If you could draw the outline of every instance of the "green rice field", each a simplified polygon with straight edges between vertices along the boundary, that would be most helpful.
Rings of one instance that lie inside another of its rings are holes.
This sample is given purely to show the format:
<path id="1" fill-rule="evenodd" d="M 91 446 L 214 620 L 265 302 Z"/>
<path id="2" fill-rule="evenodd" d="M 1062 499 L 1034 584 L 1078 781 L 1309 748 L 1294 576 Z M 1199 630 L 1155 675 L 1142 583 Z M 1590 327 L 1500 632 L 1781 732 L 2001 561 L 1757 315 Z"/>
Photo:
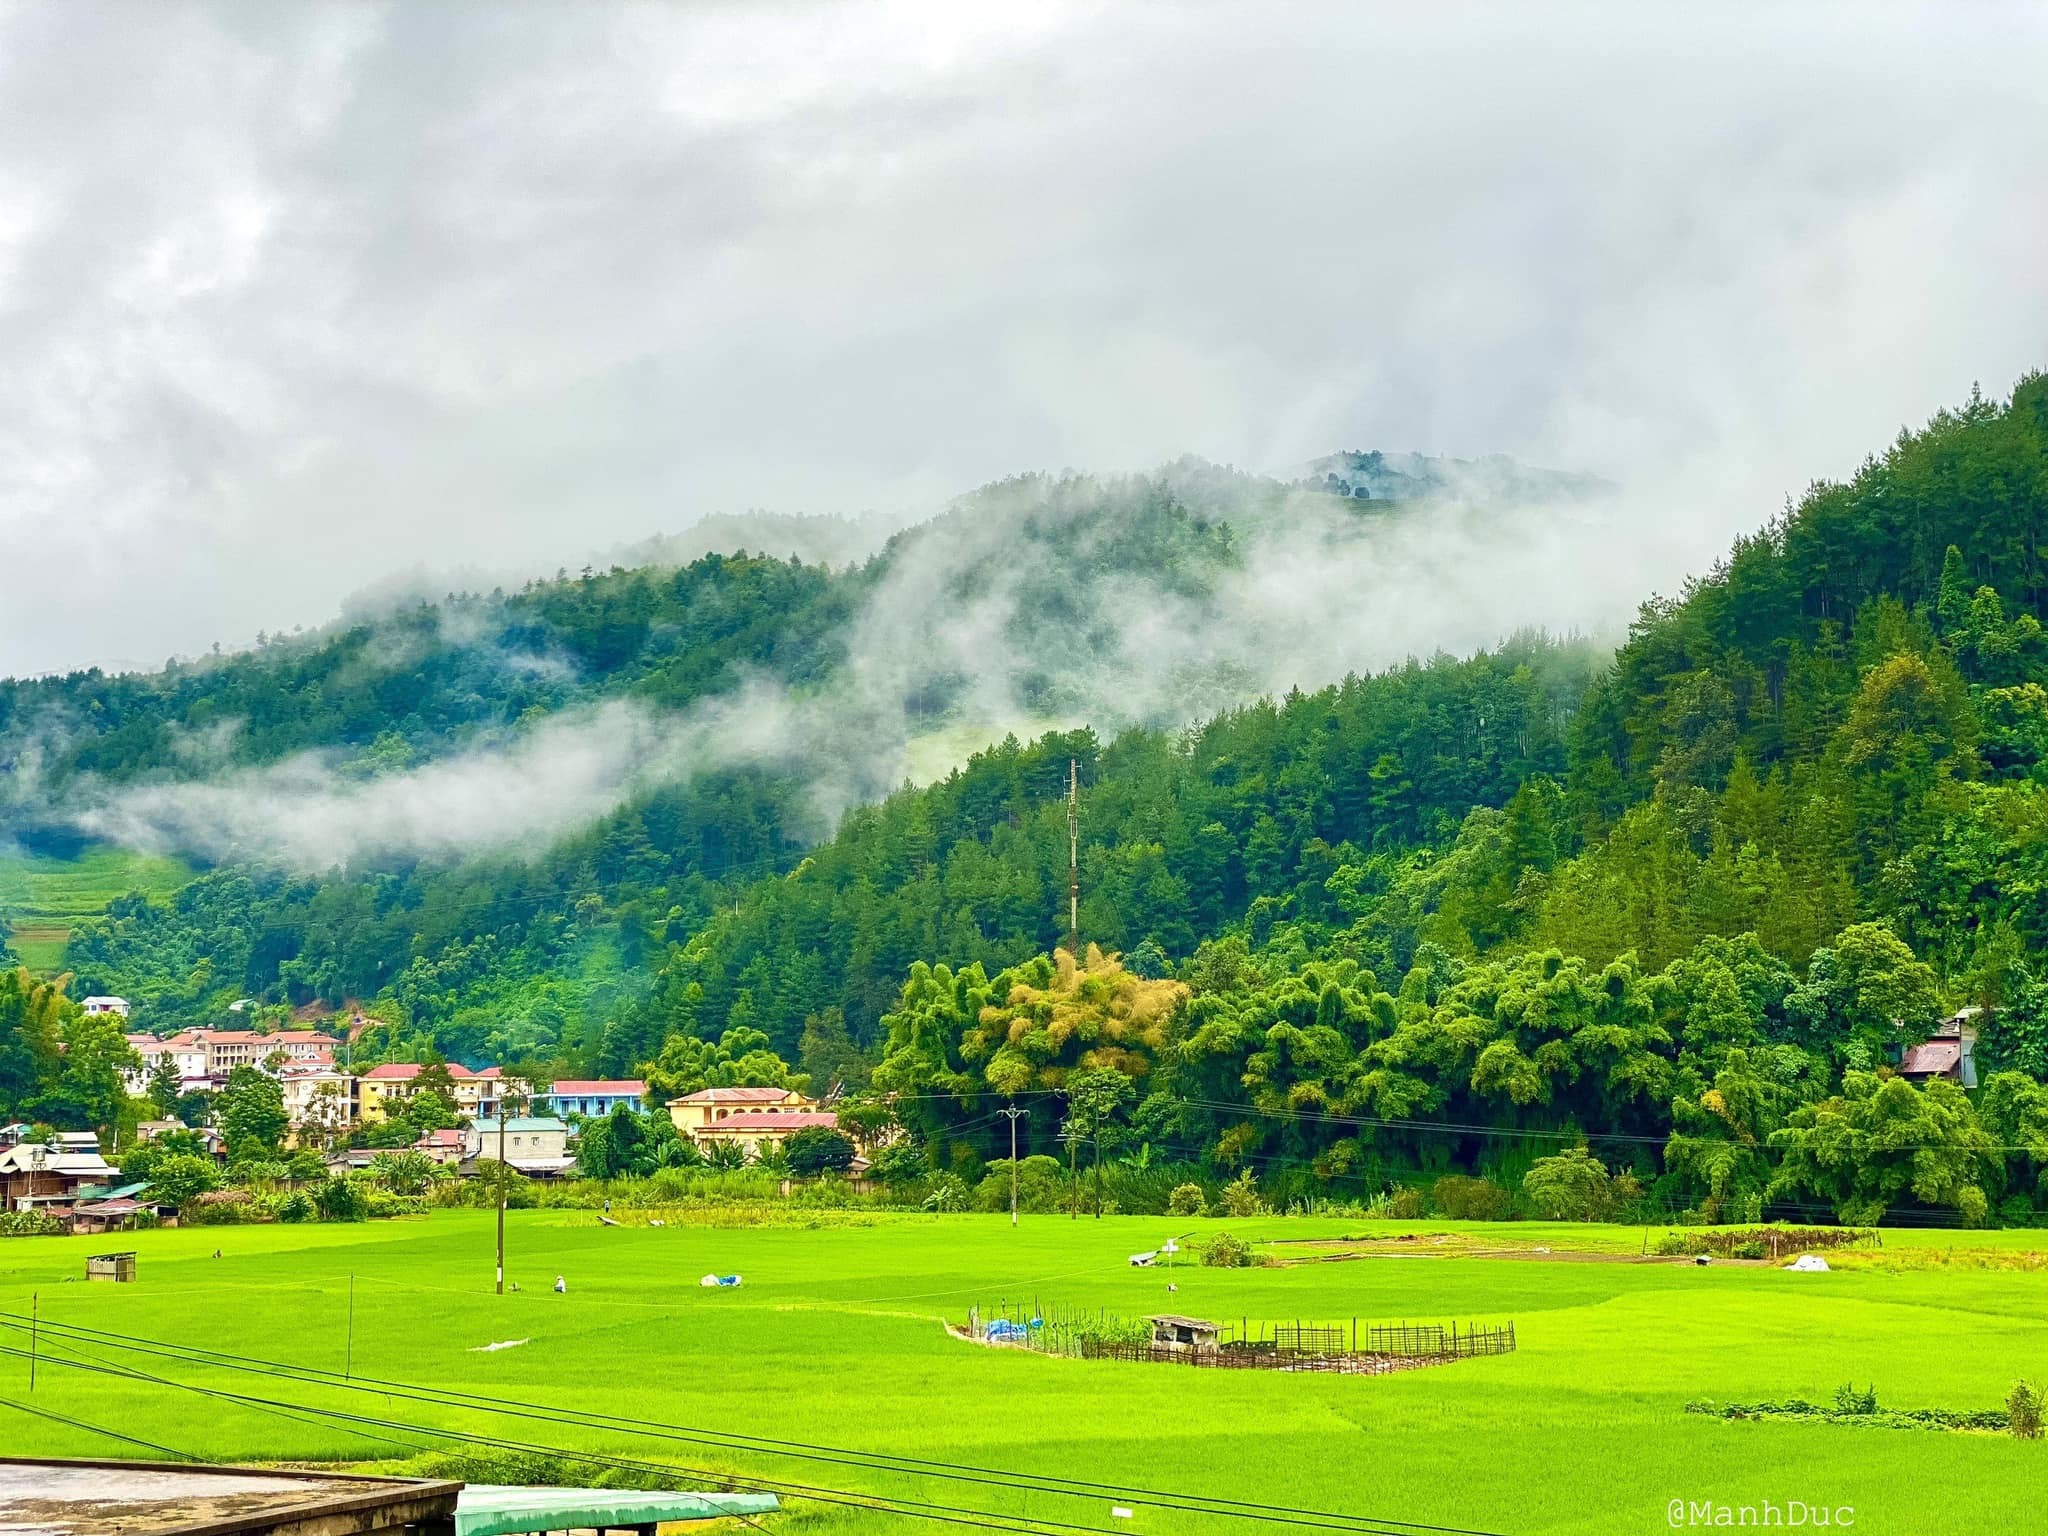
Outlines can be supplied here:
<path id="1" fill-rule="evenodd" d="M 161 899 L 192 878 L 192 870 L 180 860 L 133 853 L 109 847 L 97 847 L 72 860 L 0 851 L 0 924 L 4 924 L 10 945 L 32 971 L 44 975 L 61 969 L 72 925 L 82 918 L 99 914 L 112 899 L 136 890 Z"/>
<path id="2" fill-rule="evenodd" d="M 2048 1380 L 2048 1234 L 1887 1232 L 1883 1251 L 1830 1255 L 1831 1274 L 1796 1274 L 1758 1264 L 1644 1261 L 1640 1231 L 1272 1218 L 1226 1224 L 1241 1237 L 1373 1240 L 1274 1245 L 1302 1262 L 1241 1270 L 1130 1268 L 1127 1255 L 1210 1220 L 1040 1217 L 819 1215 L 820 1225 L 600 1224 L 591 1212 L 513 1212 L 509 1248 L 517 1294 L 492 1294 L 492 1214 L 453 1211 L 369 1225 L 232 1227 L 0 1243 L 0 1306 L 9 1325 L 0 1396 L 77 1422 L 0 1411 L 0 1448 L 11 1454 L 144 1455 L 79 1426 L 106 1426 L 169 1451 L 231 1460 L 363 1461 L 425 1470 L 417 1425 L 941 1505 L 1011 1527 L 1177 1532 L 1281 1529 L 1270 1522 L 1158 1507 L 1136 1488 L 1496 1533 L 1606 1533 L 1672 1530 L 1673 1502 L 1849 1508 L 1857 1531 L 1922 1535 L 2039 1529 L 2048 1486 L 2048 1444 L 1996 1434 L 1724 1420 L 1682 1411 L 1693 1400 L 1830 1399 L 1842 1383 L 1874 1384 L 1885 1408 L 1998 1408 L 2018 1375 Z M 1374 1378 L 1059 1359 L 976 1346 L 943 1331 L 968 1306 L 1034 1300 L 1049 1305 L 1271 1321 L 1515 1321 L 1517 1352 Z M 424 1398 L 133 1354 L 121 1337 L 166 1341 L 427 1388 Z M 811 1461 L 568 1421 L 564 1409 L 846 1449 L 850 1459 Z M 790 1499 L 776 1529 L 823 1532 L 940 1529 L 947 1521 Z M 139 1253 L 134 1285 L 84 1283 L 85 1256 L 115 1246 Z M 947 1480 L 874 1466 L 879 1454 L 1007 1473 L 985 1480 Z M 1019 1473 L 1104 1484 L 1078 1497 L 1018 1488 Z M 32 1298 L 39 1322 L 32 1398 L 24 1327 Z M 308 1415 L 304 1407 L 388 1420 L 379 1427 Z M 739 1289 L 701 1289 L 706 1272 L 742 1274 Z M 272 1400 L 262 1407 L 193 1393 L 192 1386 Z M 525 1418 L 439 1399 L 466 1392 Z M 91 1373 L 63 1359 L 157 1378 Z"/>

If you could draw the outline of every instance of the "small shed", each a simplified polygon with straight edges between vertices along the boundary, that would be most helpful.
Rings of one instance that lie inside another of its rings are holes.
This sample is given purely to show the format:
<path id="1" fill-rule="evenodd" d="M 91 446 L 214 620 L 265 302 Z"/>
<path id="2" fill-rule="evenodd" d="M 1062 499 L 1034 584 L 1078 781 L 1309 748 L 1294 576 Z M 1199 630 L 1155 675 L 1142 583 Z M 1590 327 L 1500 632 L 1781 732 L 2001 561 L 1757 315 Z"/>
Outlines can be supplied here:
<path id="1" fill-rule="evenodd" d="M 137 1267 L 137 1256 L 134 1251 L 88 1256 L 85 1275 L 89 1281 L 132 1282 L 136 1279 Z"/>
<path id="2" fill-rule="evenodd" d="M 1214 1349 L 1217 1345 L 1221 1326 L 1216 1322 L 1171 1314 L 1161 1314 L 1148 1317 L 1153 1327 L 1153 1341 L 1155 1345 L 1186 1349 Z"/>
<path id="3" fill-rule="evenodd" d="M 134 1222 L 135 1217 L 145 1209 L 141 1203 L 131 1197 L 110 1197 L 75 1206 L 72 1215 L 73 1233 L 80 1235 L 102 1235 Z M 130 1273 L 128 1277 L 132 1279 L 133 1259 L 130 1255 Z"/>

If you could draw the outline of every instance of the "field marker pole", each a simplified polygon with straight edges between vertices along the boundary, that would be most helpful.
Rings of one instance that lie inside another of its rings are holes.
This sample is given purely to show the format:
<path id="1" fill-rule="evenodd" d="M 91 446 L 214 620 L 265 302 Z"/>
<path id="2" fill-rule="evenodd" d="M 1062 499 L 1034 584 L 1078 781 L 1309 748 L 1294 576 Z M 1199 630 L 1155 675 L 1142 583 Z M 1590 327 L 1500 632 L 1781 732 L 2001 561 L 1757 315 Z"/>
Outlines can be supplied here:
<path id="1" fill-rule="evenodd" d="M 496 1229 L 496 1292 L 501 1296 L 504 1292 L 505 1210 L 506 1193 L 505 1176 L 505 1125 L 508 1107 L 506 1093 L 502 1085 L 498 1107 L 498 1163 Z"/>
<path id="2" fill-rule="evenodd" d="M 1017 1121 L 1020 1116 L 1028 1115 L 1029 1109 L 1013 1106 L 996 1111 L 1008 1118 L 1010 1126 L 1011 1193 L 1010 1204 L 1011 1223 L 1014 1229 L 1018 1223 L 1018 1193 L 1019 1181 L 1017 1157 Z"/>

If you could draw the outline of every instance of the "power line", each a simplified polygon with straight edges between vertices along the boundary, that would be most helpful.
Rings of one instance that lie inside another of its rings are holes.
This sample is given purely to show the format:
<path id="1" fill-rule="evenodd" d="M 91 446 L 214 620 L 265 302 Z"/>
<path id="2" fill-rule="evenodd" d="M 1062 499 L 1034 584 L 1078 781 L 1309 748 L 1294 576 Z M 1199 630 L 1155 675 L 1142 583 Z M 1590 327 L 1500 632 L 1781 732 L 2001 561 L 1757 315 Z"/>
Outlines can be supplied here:
<path id="1" fill-rule="evenodd" d="M 474 1394 L 375 1377 L 342 1378 L 322 1368 L 297 1366 L 203 1347 L 117 1334 L 69 1323 L 55 1325 L 71 1343 L 82 1333 L 118 1349 L 321 1386 L 399 1397 L 432 1405 L 452 1405 L 510 1417 L 574 1423 L 595 1430 L 625 1428 L 659 1437 L 740 1452 L 837 1463 L 874 1471 L 908 1474 L 1072 1497 L 1113 1497 L 1193 1513 L 1313 1528 L 1385 1533 L 1390 1531 L 1445 1533 L 1449 1536 L 1494 1536 L 1467 1528 L 1225 1498 L 984 1467 L 685 1426 L 632 1417 L 561 1408 L 518 1409 Z M 18 1314 L 0 1312 L 0 1325 L 19 1331 Z"/>
<path id="2" fill-rule="evenodd" d="M 159 1452 L 175 1460 L 195 1462 L 203 1459 L 192 1454 L 133 1436 L 44 1408 L 32 1406 L 18 1400 L 0 1396 L 0 1405 L 20 1412 L 123 1443 Z M 58 1363 L 71 1363 L 61 1357 L 54 1357 Z M 8 1349 L 6 1353 L 19 1354 L 17 1350 Z"/>
<path id="3" fill-rule="evenodd" d="M 783 1493 L 820 1502 L 1031 1536 L 1058 1536 L 1062 1531 L 1102 1536 L 1106 1528 L 1020 1516 L 1025 1524 L 1017 1524 L 996 1512 L 775 1480 L 736 1477 L 707 1469 L 683 1467 L 374 1416 L 212 1388 L 131 1369 L 54 1356 L 53 1363 L 94 1374 L 189 1391 L 209 1399 L 264 1409 L 290 1409 L 353 1425 L 373 1425 L 483 1447 L 655 1475 L 725 1484 L 729 1489 Z M 0 1354 L 21 1357 L 25 1352 L 10 1346 L 0 1346 Z M 513 1410 L 485 1409 L 510 1414 Z"/>

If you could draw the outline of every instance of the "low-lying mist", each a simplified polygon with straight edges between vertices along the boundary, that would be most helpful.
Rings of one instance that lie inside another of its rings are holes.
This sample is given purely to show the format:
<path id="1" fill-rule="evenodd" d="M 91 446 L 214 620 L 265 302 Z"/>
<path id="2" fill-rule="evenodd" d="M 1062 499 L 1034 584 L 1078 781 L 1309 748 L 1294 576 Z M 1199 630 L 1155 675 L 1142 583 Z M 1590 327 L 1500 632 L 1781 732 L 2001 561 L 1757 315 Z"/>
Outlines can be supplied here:
<path id="1" fill-rule="evenodd" d="M 80 784 L 64 813 L 86 833 L 130 846 L 314 871 L 408 859 L 538 852 L 638 796 L 707 771 L 754 767 L 803 779 L 812 816 L 804 836 L 827 836 L 840 812 L 906 781 L 934 776 L 1003 735 L 1085 724 L 1107 737 L 1132 726 L 1179 726 L 1252 700 L 1444 653 L 1467 653 L 1526 630 L 1616 635 L 1654 582 L 1669 583 L 1704 554 L 1673 543 L 1670 524 L 1629 494 L 1573 492 L 1520 503 L 1443 486 L 1427 499 L 1400 504 L 1356 501 L 1185 461 L 1150 475 L 1117 479 L 1025 477 L 964 497 L 941 516 L 895 536 L 847 633 L 847 660 L 826 685 L 799 692 L 757 673 L 687 711 L 661 712 L 628 697 L 575 706 L 416 767 L 378 773 L 336 751 L 134 786 Z"/>

